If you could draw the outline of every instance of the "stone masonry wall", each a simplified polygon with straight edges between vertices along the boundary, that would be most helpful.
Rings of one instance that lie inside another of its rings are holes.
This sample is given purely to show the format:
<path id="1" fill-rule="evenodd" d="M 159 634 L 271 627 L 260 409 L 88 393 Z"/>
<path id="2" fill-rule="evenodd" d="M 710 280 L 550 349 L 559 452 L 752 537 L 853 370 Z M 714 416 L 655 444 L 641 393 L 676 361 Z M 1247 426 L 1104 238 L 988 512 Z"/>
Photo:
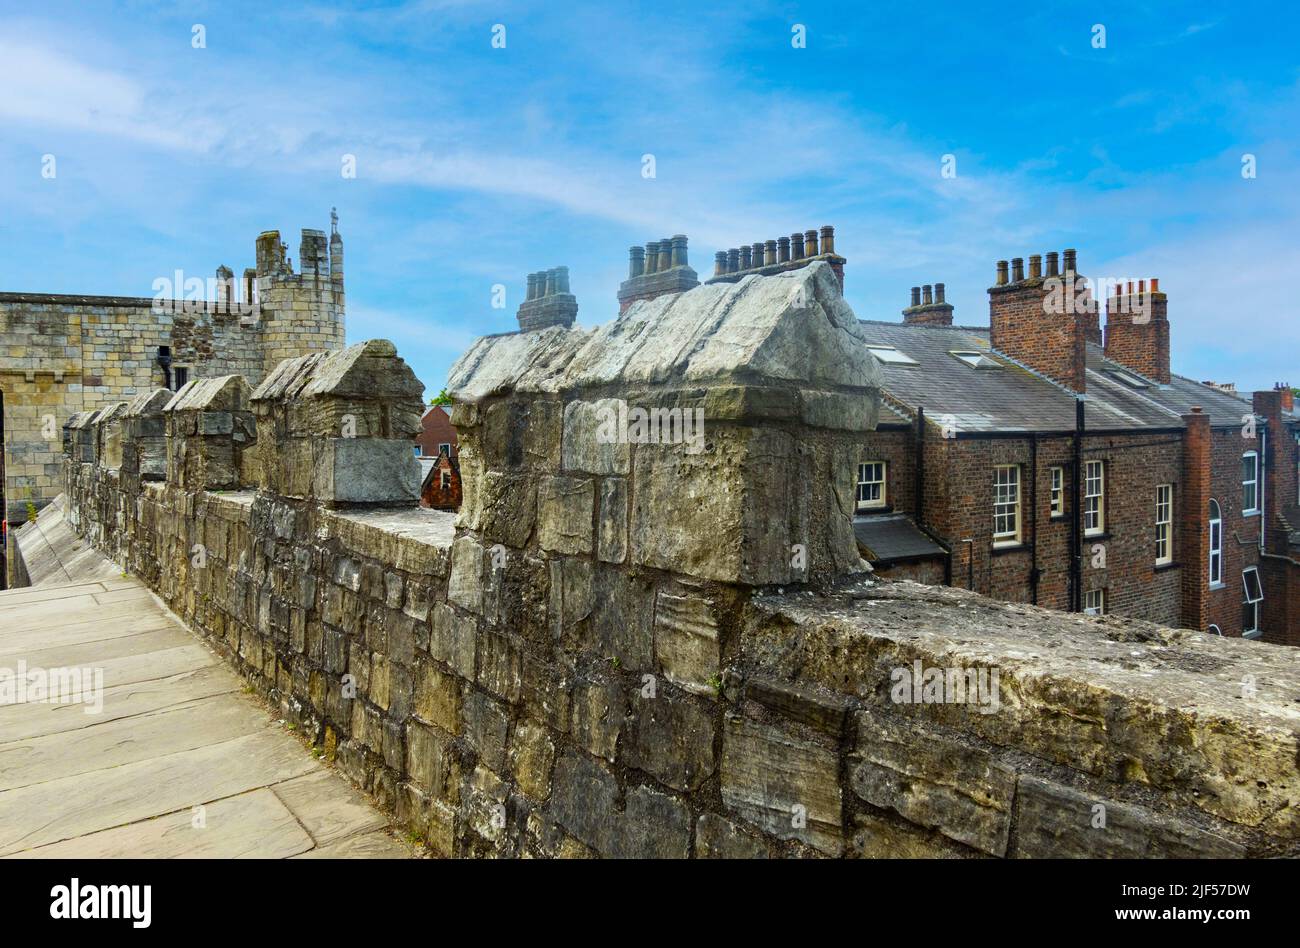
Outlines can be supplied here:
<path id="1" fill-rule="evenodd" d="M 835 482 L 876 416 L 875 369 L 851 336 L 856 325 L 830 268 L 815 266 L 795 275 L 757 276 L 632 305 L 618 320 L 591 332 L 553 328 L 480 340 L 452 370 L 466 499 L 459 517 L 398 501 L 401 483 L 380 484 L 362 501 L 336 477 L 337 494 L 288 496 L 270 479 L 262 489 L 212 493 L 128 476 L 86 456 L 74 431 L 67 440 L 66 487 L 73 526 L 145 581 L 362 786 L 442 855 L 632 857 L 1178 855 L 1295 854 L 1300 837 L 1299 676 L 1284 649 L 1162 629 L 1134 620 L 1097 620 L 988 601 L 960 590 L 874 582 L 861 574 L 850 528 L 852 485 Z M 255 394 L 262 465 L 268 462 L 262 419 L 317 418 L 363 378 L 408 373 L 388 344 L 372 343 L 280 372 Z M 602 402 L 704 407 L 703 445 L 611 441 L 599 434 Z M 902 700 L 897 682 L 916 666 L 1001 674 L 990 701 Z M 410 439 L 402 426 L 356 433 L 361 457 L 368 441 Z M 395 410 L 410 397 L 403 383 L 386 396 Z M 301 438 L 334 438 L 332 430 L 305 425 Z"/>

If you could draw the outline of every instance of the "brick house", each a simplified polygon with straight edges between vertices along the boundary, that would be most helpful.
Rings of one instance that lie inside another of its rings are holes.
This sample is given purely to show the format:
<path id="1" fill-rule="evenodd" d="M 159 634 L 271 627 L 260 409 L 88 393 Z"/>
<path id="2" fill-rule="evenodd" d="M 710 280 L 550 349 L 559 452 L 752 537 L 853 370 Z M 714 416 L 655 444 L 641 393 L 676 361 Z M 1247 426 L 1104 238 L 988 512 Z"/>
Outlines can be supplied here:
<path id="1" fill-rule="evenodd" d="M 420 491 L 420 503 L 422 507 L 444 510 L 458 510 L 462 501 L 462 483 L 458 459 L 449 454 L 440 452 L 432 457 L 420 457 L 422 480 Z"/>
<path id="2" fill-rule="evenodd" d="M 1121 285 L 1107 299 L 1104 339 L 1098 311 L 1075 268 L 1075 252 L 1066 250 L 1062 269 L 1054 252 L 1043 258 L 999 263 L 987 327 L 954 327 L 942 285 L 914 289 L 902 323 L 860 320 L 865 341 L 882 367 L 884 394 L 878 430 L 868 437 L 858 466 L 855 529 L 864 555 L 884 575 L 967 587 L 990 596 L 1065 610 L 1112 613 L 1222 634 L 1300 645 L 1300 423 L 1287 388 L 1245 398 L 1171 373 L 1167 298 L 1156 282 Z"/>
<path id="3" fill-rule="evenodd" d="M 444 407 L 436 405 L 428 408 L 422 417 L 420 434 L 415 439 L 417 457 L 433 458 L 442 453 L 452 458 L 457 457 L 457 438 L 455 429 L 451 424 L 449 415 Z"/>

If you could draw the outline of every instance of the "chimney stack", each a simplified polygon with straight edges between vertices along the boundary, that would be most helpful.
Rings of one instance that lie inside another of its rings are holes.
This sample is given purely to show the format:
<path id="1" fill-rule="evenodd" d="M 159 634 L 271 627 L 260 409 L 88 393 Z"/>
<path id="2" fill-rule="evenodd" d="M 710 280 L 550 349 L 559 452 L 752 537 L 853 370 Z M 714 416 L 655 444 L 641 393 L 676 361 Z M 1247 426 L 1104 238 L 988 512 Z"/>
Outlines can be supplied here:
<path id="1" fill-rule="evenodd" d="M 1104 350 L 1107 357 L 1160 384 L 1171 384 L 1170 347 L 1170 329 L 1167 313 L 1167 296 L 1158 291 L 1158 280 L 1152 279 L 1150 291 L 1145 280 L 1139 281 L 1135 293 L 1131 282 L 1127 284 L 1127 293 L 1120 286 L 1107 301 L 1107 315 Z"/>
<path id="2" fill-rule="evenodd" d="M 1055 254 L 1047 253 L 1049 280 L 1041 275 L 1041 257 L 1031 256 L 1029 278 L 1025 274 L 1023 257 L 1012 258 L 1009 278 L 1007 260 L 998 260 L 995 286 L 989 288 L 991 342 L 993 347 L 1076 393 L 1086 392 L 1086 342 L 1098 315 L 1086 311 L 1090 297 L 1078 295 L 1069 279 L 1064 280 L 1051 272 L 1055 265 Z M 1074 250 L 1065 252 L 1067 271 L 1074 268 Z"/>
<path id="3" fill-rule="evenodd" d="M 945 301 L 945 284 L 937 283 L 932 286 L 911 287 L 911 305 L 903 310 L 904 323 L 908 325 L 927 326 L 952 326 L 954 307 Z"/>
<path id="4" fill-rule="evenodd" d="M 561 266 L 545 271 L 540 271 L 528 274 L 525 301 L 518 307 L 517 316 L 521 331 L 533 331 L 558 326 L 568 329 L 573 325 L 578 309 L 577 301 L 570 291 L 568 266 Z"/>
<path id="5" fill-rule="evenodd" d="M 830 265 L 843 289 L 843 270 L 846 260 L 834 252 L 834 227 L 827 225 L 820 228 L 791 233 L 791 236 L 754 242 L 726 252 L 724 268 L 715 267 L 715 273 L 708 282 L 732 282 L 749 273 L 771 275 L 806 265 L 814 259 L 822 260 Z M 720 252 L 718 260 L 724 259 Z M 821 243 L 819 251 L 819 232 Z"/>
<path id="6" fill-rule="evenodd" d="M 697 274 L 688 264 L 688 237 L 678 233 L 670 238 L 648 242 L 643 249 L 644 264 L 638 265 L 638 247 L 630 249 L 629 278 L 619 286 L 618 295 L 621 315 L 637 300 L 649 300 L 665 294 L 683 292 L 699 285 Z M 733 266 L 731 254 L 720 251 L 715 256 L 715 278 Z M 567 270 L 564 279 L 567 287 Z"/>

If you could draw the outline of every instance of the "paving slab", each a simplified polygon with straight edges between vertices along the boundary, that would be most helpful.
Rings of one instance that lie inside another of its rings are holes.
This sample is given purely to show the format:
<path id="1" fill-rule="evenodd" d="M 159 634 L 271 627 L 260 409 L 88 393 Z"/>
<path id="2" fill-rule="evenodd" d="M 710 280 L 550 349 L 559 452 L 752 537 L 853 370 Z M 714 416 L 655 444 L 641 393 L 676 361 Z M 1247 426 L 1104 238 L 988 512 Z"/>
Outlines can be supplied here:
<path id="1" fill-rule="evenodd" d="M 0 675 L 13 676 L 19 666 L 55 672 L 78 670 L 87 684 L 103 683 L 75 700 L 56 704 L 43 696 L 0 691 L 0 856 L 18 858 L 202 857 L 219 858 L 260 857 L 387 858 L 412 856 L 412 849 L 391 834 L 389 819 L 278 722 L 265 705 L 244 691 L 242 680 L 135 579 L 118 576 L 0 592 Z"/>

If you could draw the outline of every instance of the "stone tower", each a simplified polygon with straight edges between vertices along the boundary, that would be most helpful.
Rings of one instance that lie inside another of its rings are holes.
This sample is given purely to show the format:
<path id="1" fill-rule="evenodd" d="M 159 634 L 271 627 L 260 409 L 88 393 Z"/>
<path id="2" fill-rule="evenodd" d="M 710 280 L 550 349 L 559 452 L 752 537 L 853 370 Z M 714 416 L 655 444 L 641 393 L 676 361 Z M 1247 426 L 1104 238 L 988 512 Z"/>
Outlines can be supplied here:
<path id="1" fill-rule="evenodd" d="M 278 230 L 265 231 L 257 237 L 255 279 L 258 310 L 262 331 L 263 372 L 269 373 L 284 359 L 297 357 L 309 352 L 342 348 L 344 343 L 345 303 L 343 276 L 343 244 L 337 228 L 337 212 L 331 211 L 331 235 L 328 240 L 322 231 L 303 228 L 299 251 L 299 271 L 295 273 Z"/>

